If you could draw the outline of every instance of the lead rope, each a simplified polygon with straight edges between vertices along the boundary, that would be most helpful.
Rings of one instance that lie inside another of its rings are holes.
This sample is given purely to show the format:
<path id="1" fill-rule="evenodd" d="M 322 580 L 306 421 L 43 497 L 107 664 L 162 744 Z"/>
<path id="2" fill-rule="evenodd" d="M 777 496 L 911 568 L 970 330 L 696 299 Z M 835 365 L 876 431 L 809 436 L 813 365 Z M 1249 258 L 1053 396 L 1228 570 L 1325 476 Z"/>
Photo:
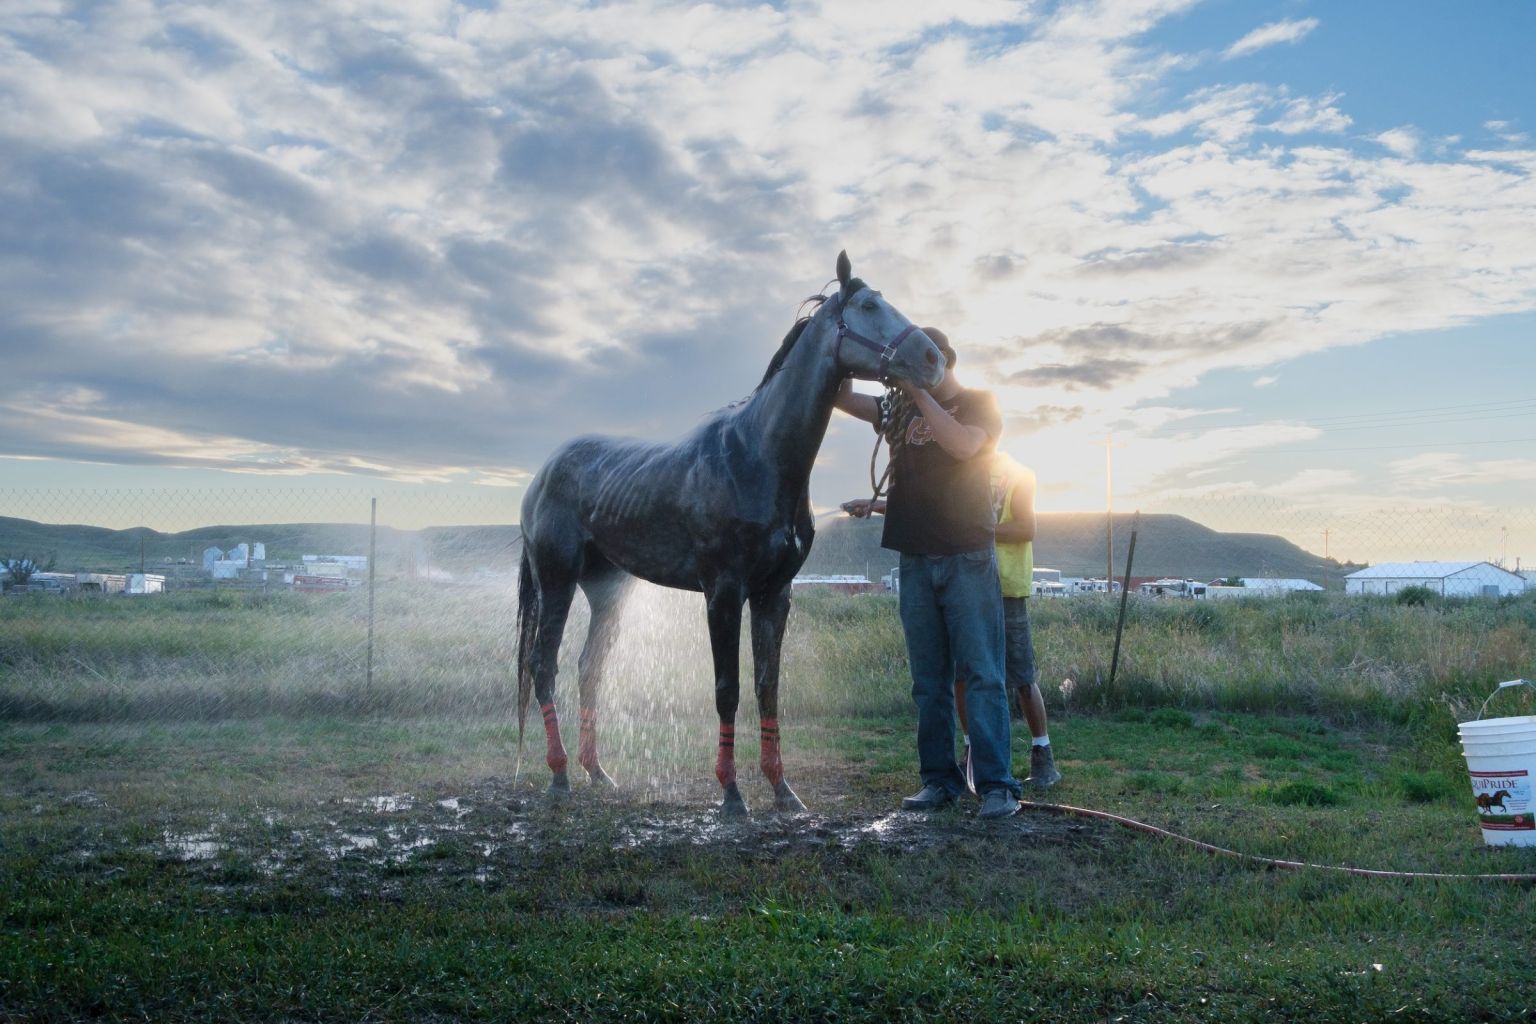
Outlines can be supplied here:
<path id="1" fill-rule="evenodd" d="M 879 401 L 884 426 L 879 432 L 871 453 L 869 473 L 872 490 L 872 502 L 887 496 L 893 468 L 896 458 L 911 422 L 918 414 L 915 404 L 901 389 L 889 388 Z M 891 453 L 883 472 L 877 476 L 876 469 L 879 452 L 882 444 L 888 445 Z"/>

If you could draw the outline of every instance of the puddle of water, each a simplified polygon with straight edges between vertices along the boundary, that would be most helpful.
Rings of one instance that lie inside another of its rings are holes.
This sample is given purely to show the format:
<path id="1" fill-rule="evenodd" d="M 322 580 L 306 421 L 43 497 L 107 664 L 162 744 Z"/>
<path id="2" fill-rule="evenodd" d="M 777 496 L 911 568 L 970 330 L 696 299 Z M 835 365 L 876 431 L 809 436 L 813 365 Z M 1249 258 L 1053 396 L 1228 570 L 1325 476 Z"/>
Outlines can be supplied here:
<path id="1" fill-rule="evenodd" d="M 196 861 L 209 860 L 215 858 L 222 847 L 209 833 L 195 833 L 179 837 L 167 829 L 163 834 L 165 849 L 174 858 L 181 861 Z"/>
<path id="2" fill-rule="evenodd" d="M 394 813 L 410 810 L 414 805 L 414 797 L 409 794 L 399 794 L 391 795 L 387 794 L 369 798 L 361 802 L 377 813 Z"/>
<path id="3" fill-rule="evenodd" d="M 337 859 L 349 853 L 377 849 L 379 840 L 375 837 L 344 832 L 339 832 L 335 841 L 322 844 L 321 849 L 328 858 Z"/>
<path id="4" fill-rule="evenodd" d="M 470 806 L 462 804 L 461 800 L 456 797 L 437 801 L 436 805 L 441 808 L 453 812 L 456 820 L 460 820 L 471 813 L 472 809 Z"/>

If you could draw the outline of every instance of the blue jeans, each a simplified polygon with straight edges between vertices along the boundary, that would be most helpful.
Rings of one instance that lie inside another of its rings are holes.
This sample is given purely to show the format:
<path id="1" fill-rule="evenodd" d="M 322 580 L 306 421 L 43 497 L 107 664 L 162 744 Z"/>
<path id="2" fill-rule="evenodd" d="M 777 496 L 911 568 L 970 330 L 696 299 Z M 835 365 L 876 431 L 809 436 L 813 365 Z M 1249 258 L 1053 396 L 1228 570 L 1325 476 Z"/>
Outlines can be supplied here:
<path id="1" fill-rule="evenodd" d="M 1004 633 L 1002 599 L 994 549 L 947 556 L 902 555 L 900 571 L 900 609 L 913 681 L 912 695 L 918 715 L 917 732 L 920 775 L 924 785 L 935 786 L 957 796 L 965 793 L 965 779 L 955 760 L 955 719 L 954 682 L 958 673 L 965 681 L 974 777 L 978 793 L 1004 788 L 1017 797 L 1022 787 L 1011 775 L 1011 725 L 1004 683 Z"/>

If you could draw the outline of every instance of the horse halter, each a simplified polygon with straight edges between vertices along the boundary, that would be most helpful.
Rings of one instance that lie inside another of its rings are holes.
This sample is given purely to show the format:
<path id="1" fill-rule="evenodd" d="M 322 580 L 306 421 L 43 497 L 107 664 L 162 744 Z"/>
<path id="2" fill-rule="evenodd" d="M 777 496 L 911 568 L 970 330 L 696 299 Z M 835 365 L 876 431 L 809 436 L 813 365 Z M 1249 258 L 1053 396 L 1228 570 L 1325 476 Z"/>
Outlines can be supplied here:
<path id="1" fill-rule="evenodd" d="M 837 338 L 834 350 L 834 363 L 840 362 L 840 349 L 845 338 L 879 354 L 878 378 L 882 383 L 886 382 L 890 363 L 899 348 L 910 335 L 919 330 L 917 325 L 911 324 L 888 343 L 884 344 L 853 331 L 845 322 L 843 314 L 845 302 L 840 288 L 838 298 L 836 316 Z"/>

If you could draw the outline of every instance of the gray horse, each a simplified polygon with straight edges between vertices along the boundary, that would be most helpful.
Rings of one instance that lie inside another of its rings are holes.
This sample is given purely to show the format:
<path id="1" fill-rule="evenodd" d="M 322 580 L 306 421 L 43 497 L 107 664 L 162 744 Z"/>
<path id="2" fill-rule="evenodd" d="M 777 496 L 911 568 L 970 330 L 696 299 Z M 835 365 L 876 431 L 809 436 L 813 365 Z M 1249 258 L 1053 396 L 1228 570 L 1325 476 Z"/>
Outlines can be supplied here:
<path id="1" fill-rule="evenodd" d="M 734 739 L 739 693 L 739 649 L 743 604 L 750 604 L 753 659 L 761 728 L 761 765 L 780 811 L 805 808 L 783 777 L 777 718 L 780 650 L 790 604 L 791 581 L 809 553 L 814 531 L 808 484 L 840 383 L 846 378 L 910 380 L 929 388 L 941 379 L 945 363 L 936 345 L 874 290 L 852 276 L 846 252 L 837 259 L 838 293 L 792 327 L 757 388 L 746 400 L 713 413 L 691 432 L 671 445 L 599 436 L 578 437 L 556 450 L 531 483 L 522 504 L 523 551 L 519 585 L 519 750 L 531 691 L 543 709 L 552 794 L 568 792 L 567 759 L 553 699 L 560 641 L 576 587 L 581 587 L 590 605 L 590 626 L 578 669 L 581 722 L 578 760 L 594 784 L 613 785 L 597 759 L 596 701 L 605 660 L 614 642 L 622 595 L 631 578 L 705 594 L 720 731 L 715 775 L 723 788 L 722 815 L 748 813 L 736 779 Z"/>

